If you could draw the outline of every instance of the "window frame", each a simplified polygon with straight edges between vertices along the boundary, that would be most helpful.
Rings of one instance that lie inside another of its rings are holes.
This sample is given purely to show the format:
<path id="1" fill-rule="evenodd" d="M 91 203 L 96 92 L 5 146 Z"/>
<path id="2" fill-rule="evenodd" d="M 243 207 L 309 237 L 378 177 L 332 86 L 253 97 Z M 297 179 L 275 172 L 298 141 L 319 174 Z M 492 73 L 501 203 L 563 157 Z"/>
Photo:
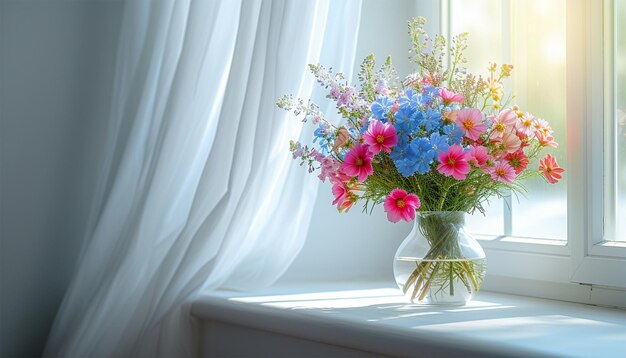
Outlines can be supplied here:
<path id="1" fill-rule="evenodd" d="M 606 148 L 612 148 L 610 126 L 614 104 L 613 91 L 613 20 L 613 0 L 567 0 L 566 5 L 566 28 L 567 158 L 566 173 L 568 177 L 567 196 L 567 240 L 549 240 L 508 236 L 475 235 L 487 253 L 488 265 L 485 289 L 497 291 L 613 306 L 626 307 L 626 243 L 605 241 L 605 236 L 611 232 L 605 229 L 614 221 L 614 211 L 608 200 L 614 193 L 610 180 L 614 174 L 611 163 L 612 157 L 605 159 Z M 440 29 L 442 34 L 450 36 L 451 2 L 447 0 L 441 3 Z M 503 0 L 503 8 L 510 8 L 510 0 Z"/>
<path id="2" fill-rule="evenodd" d="M 576 83 L 573 96 L 568 95 L 568 119 L 577 125 L 570 133 L 568 124 L 568 137 L 583 145 L 568 148 L 568 157 L 571 152 L 574 158 L 580 158 L 570 171 L 571 186 L 568 190 L 568 198 L 575 197 L 568 210 L 573 216 L 568 228 L 571 232 L 570 238 L 574 268 L 572 281 L 585 284 L 613 286 L 626 289 L 626 245 L 620 242 L 606 240 L 608 236 L 614 235 L 613 224 L 615 219 L 614 202 L 608 199 L 615 195 L 614 184 L 614 171 L 613 110 L 614 106 L 613 11 L 613 1 L 609 0 L 600 1 L 579 0 L 568 3 L 568 17 L 580 19 L 582 26 L 568 25 L 568 80 Z M 577 38 L 583 38 L 583 46 L 576 46 Z M 597 125 L 598 120 L 603 126 Z M 581 79 L 580 73 L 585 74 Z"/>

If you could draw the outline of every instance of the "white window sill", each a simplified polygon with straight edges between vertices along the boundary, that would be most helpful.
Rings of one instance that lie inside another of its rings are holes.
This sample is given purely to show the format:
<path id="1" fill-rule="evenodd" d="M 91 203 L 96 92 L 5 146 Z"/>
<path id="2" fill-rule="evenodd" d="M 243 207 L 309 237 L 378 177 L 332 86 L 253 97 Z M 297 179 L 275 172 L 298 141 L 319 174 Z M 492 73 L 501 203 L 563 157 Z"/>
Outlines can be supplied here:
<path id="1" fill-rule="evenodd" d="M 436 308 L 407 304 L 399 291 L 388 282 L 326 283 L 279 286 L 251 293 L 217 291 L 203 294 L 192 305 L 192 314 L 203 322 L 213 321 L 318 343 L 389 356 L 513 356 L 622 357 L 626 349 L 626 310 L 615 309 L 488 292 L 481 292 L 468 306 Z"/>

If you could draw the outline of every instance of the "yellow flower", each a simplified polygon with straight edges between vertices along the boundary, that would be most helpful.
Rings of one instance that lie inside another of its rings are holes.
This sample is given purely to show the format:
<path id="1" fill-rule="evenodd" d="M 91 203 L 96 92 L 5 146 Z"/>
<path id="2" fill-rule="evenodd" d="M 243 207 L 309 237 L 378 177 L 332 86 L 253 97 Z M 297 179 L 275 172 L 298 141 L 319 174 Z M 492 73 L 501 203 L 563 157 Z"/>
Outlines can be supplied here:
<path id="1" fill-rule="evenodd" d="M 501 67 L 501 76 L 504 77 L 509 77 L 511 76 L 511 72 L 513 69 L 513 65 L 509 64 L 503 64 Z"/>

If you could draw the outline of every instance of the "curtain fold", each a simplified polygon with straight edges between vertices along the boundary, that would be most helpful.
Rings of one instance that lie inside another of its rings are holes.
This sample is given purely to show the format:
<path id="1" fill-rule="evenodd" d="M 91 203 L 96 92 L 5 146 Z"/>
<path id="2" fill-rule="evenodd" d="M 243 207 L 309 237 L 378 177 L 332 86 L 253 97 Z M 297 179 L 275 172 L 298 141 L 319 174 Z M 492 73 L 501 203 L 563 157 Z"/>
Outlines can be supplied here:
<path id="1" fill-rule="evenodd" d="M 252 289 L 272 284 L 287 268 L 301 248 L 308 229 L 316 193 L 317 180 L 292 161 L 287 149 L 289 139 L 305 136 L 301 123 L 274 107 L 275 100 L 284 93 L 310 98 L 314 82 L 305 65 L 323 60 L 351 75 L 361 8 L 361 1 L 248 1 L 138 0 L 125 3 L 117 60 L 111 116 L 101 180 L 92 209 L 90 227 L 74 277 L 56 319 L 46 347 L 45 356 L 194 356 L 193 323 L 189 315 L 189 304 L 200 290 L 217 288 Z"/>

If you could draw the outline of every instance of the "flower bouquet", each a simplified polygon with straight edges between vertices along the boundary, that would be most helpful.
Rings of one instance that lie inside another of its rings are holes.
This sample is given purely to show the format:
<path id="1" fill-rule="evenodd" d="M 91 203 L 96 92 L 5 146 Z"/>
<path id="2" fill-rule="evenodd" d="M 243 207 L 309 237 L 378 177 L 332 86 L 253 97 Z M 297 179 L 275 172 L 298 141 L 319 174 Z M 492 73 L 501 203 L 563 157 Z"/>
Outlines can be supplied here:
<path id="1" fill-rule="evenodd" d="M 409 21 L 412 59 L 418 70 L 400 80 L 389 57 L 377 72 L 373 55 L 366 56 L 357 75 L 361 85 L 358 89 L 349 85 L 341 73 L 335 73 L 321 65 L 309 65 L 318 82 L 328 90 L 327 97 L 334 101 L 344 123 L 337 125 L 330 124 L 314 103 L 287 95 L 278 100 L 277 107 L 292 111 L 315 127 L 312 147 L 291 140 L 290 147 L 294 159 L 299 159 L 324 182 L 328 179 L 332 186 L 333 202 L 340 212 L 348 211 L 355 203 L 362 201 L 366 212 L 378 204 L 382 204 L 390 222 L 413 221 L 418 216 L 415 232 L 426 239 L 428 250 L 413 262 L 411 271 L 398 282 L 410 300 L 423 300 L 434 286 L 453 295 L 455 283 L 472 292 L 478 291 L 484 274 L 484 260 L 458 260 L 458 254 L 463 251 L 463 244 L 457 241 L 462 230 L 462 220 L 456 213 L 484 212 L 483 203 L 494 195 L 499 197 L 525 190 L 520 180 L 542 174 L 549 183 L 557 183 L 563 172 L 552 155 L 547 154 L 536 169 L 528 167 L 531 160 L 538 157 L 544 148 L 557 146 L 548 122 L 529 113 L 511 103 L 512 97 L 505 95 L 503 81 L 511 76 L 513 66 L 490 64 L 485 77 L 468 73 L 463 66 L 468 34 L 463 33 L 453 37 L 450 43 L 442 36 L 429 37 L 424 31 L 425 19 L 417 18 Z"/>

